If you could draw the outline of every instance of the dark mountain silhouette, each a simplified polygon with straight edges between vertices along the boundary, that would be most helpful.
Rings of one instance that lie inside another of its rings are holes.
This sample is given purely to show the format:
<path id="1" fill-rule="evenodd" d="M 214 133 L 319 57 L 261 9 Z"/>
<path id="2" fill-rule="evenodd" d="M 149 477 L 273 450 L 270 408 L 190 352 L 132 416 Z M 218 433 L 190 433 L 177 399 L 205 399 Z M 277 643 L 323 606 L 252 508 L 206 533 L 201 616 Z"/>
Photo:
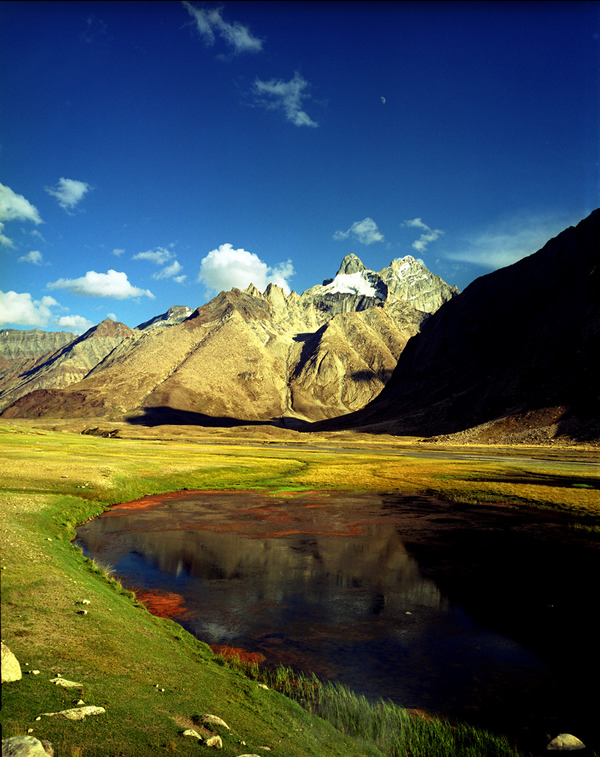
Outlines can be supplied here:
<path id="1" fill-rule="evenodd" d="M 390 379 L 380 394 L 360 411 L 309 426 L 311 430 L 357 429 L 362 431 L 426 436 L 455 435 L 466 441 L 539 441 L 563 435 L 580 441 L 600 438 L 600 209 L 587 218 L 550 240 L 542 249 L 512 265 L 475 280 L 465 291 L 442 306 L 407 344 Z"/>

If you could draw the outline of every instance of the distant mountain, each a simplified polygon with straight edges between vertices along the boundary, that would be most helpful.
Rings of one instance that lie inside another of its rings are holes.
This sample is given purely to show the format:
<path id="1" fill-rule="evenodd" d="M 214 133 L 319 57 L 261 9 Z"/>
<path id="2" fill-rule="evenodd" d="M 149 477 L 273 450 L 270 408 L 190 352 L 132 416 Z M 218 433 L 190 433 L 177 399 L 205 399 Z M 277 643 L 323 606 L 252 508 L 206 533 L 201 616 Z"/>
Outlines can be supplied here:
<path id="1" fill-rule="evenodd" d="M 107 320 L 62 349 L 41 358 L 33 370 L 0 384 L 0 401 L 4 417 L 137 417 L 141 423 L 182 422 L 209 424 L 286 419 L 286 424 L 332 417 L 362 407 L 382 390 L 408 340 L 436 308 L 459 293 L 409 255 L 377 273 L 366 268 L 354 254 L 345 257 L 335 277 L 298 295 L 271 284 L 262 294 L 253 286 L 219 293 L 212 301 L 193 311 L 180 305 L 134 329 Z"/>
<path id="2" fill-rule="evenodd" d="M 112 350 L 126 338 L 131 337 L 134 332 L 123 324 L 107 319 L 78 337 L 64 332 L 16 331 L 12 329 L 5 339 L 5 332 L 0 332 L 0 353 L 6 361 L 8 354 L 12 356 L 10 369 L 0 374 L 0 407 L 5 407 L 23 395 L 38 389 L 66 387 L 83 379 L 90 371 L 101 363 Z M 37 355 L 27 360 L 28 355 L 33 355 L 34 350 Z"/>
<path id="3" fill-rule="evenodd" d="M 451 435 L 466 441 L 535 442 L 565 436 L 572 439 L 589 440 L 600 439 L 600 209 L 548 242 L 541 250 L 507 267 L 478 279 L 431 316 L 401 354 L 398 364 L 384 390 L 361 411 L 310 427 L 315 430 L 354 429 L 371 432 L 430 436 Z"/>
<path id="4" fill-rule="evenodd" d="M 193 311 L 186 306 L 172 306 L 166 313 L 156 316 L 150 320 L 139 325 L 136 328 L 141 331 L 173 325 L 181 322 L 190 316 Z"/>
<path id="5" fill-rule="evenodd" d="M 13 365 L 12 361 L 19 361 L 36 359 L 73 341 L 76 337 L 70 332 L 47 332 L 36 329 L 27 331 L 14 329 L 0 329 L 0 369 L 2 370 Z"/>

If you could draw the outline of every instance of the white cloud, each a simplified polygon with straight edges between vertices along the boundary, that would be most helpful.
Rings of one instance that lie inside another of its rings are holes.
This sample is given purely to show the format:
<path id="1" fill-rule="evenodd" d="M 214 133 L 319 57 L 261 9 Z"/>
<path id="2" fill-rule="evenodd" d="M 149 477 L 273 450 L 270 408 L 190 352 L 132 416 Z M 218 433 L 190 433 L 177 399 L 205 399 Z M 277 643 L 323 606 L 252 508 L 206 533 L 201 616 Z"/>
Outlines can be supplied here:
<path id="1" fill-rule="evenodd" d="M 186 278 L 185 275 L 174 278 L 183 269 L 180 263 L 175 259 L 171 264 L 165 267 L 159 272 L 152 274 L 152 278 L 159 280 L 161 279 L 172 278 L 179 283 Z"/>
<path id="2" fill-rule="evenodd" d="M 178 283 L 182 283 L 185 279 L 187 275 L 177 276 L 184 269 L 179 262 L 174 258 L 174 253 L 170 250 L 164 247 L 157 247 L 156 249 L 138 253 L 131 259 L 137 260 L 141 259 L 150 261 L 158 265 L 162 265 L 170 260 L 174 261 L 166 266 L 160 271 L 151 275 L 156 280 L 171 278 Z M 175 246 L 172 243 L 171 247 Z"/>
<path id="3" fill-rule="evenodd" d="M 77 334 L 82 334 L 91 328 L 94 324 L 93 322 L 81 316 L 75 315 L 60 316 L 56 321 L 57 327 L 71 331 Z"/>
<path id="4" fill-rule="evenodd" d="M 154 299 L 154 295 L 148 290 L 143 290 L 132 285 L 128 280 L 126 273 L 109 269 L 106 274 L 89 271 L 82 277 L 75 279 L 61 279 L 47 284 L 47 288 L 52 290 L 63 289 L 79 296 L 100 297 L 107 297 L 121 300 L 135 297 L 144 296 Z"/>
<path id="5" fill-rule="evenodd" d="M 290 293 L 290 287 L 287 280 L 292 277 L 295 273 L 292 262 L 289 258 L 286 262 L 280 264 L 269 270 L 268 276 L 269 282 L 279 286 L 288 294 Z"/>
<path id="6" fill-rule="evenodd" d="M 37 327 L 45 327 L 53 316 L 51 307 L 59 305 L 51 296 L 44 296 L 40 301 L 32 300 L 30 293 L 19 293 L 12 291 L 4 292 L 0 291 L 0 324 L 9 324 Z"/>
<path id="7" fill-rule="evenodd" d="M 345 239 L 352 235 L 359 243 L 367 245 L 384 240 L 384 236 L 380 232 L 376 224 L 373 219 L 368 217 L 359 222 L 354 222 L 350 228 L 346 231 L 336 231 L 333 236 L 334 239 L 339 240 Z"/>
<path id="8" fill-rule="evenodd" d="M 25 262 L 40 266 L 42 265 L 42 254 L 38 251 L 32 251 L 18 258 L 18 262 Z"/>
<path id="9" fill-rule="evenodd" d="M 312 120 L 305 111 L 301 109 L 302 100 L 310 96 L 305 91 L 309 83 L 296 71 L 292 80 L 288 82 L 274 79 L 268 81 L 254 80 L 253 90 L 258 104 L 268 109 L 282 109 L 288 121 L 297 126 L 304 126 L 317 127 L 318 123 Z"/>
<path id="10" fill-rule="evenodd" d="M 0 183 L 0 244 L 10 247 L 14 247 L 12 240 L 5 236 L 3 232 L 5 222 L 15 220 L 19 220 L 24 221 L 28 220 L 38 224 L 42 223 L 38 210 L 21 195 L 18 194 L 8 187 Z"/>
<path id="11" fill-rule="evenodd" d="M 422 229 L 423 231 L 419 239 L 412 243 L 412 247 L 419 252 L 425 252 L 428 246 L 431 242 L 436 241 L 439 237 L 445 233 L 443 230 L 437 229 L 432 229 L 421 220 L 421 218 L 417 218 L 405 221 L 403 226 Z"/>
<path id="12" fill-rule="evenodd" d="M 282 287 L 287 294 L 291 291 L 287 280 L 295 273 L 290 260 L 271 268 L 255 254 L 242 249 L 233 249 L 232 244 L 226 243 L 208 253 L 202 260 L 198 280 L 206 285 L 207 289 L 215 292 L 226 291 L 234 287 L 244 289 L 253 283 L 260 292 L 264 291 L 269 283 L 274 283 Z"/>
<path id="13" fill-rule="evenodd" d="M 156 249 L 138 253 L 131 259 L 137 260 L 139 259 L 148 260 L 157 264 L 157 265 L 161 265 L 172 259 L 173 253 L 169 250 L 163 247 L 157 247 Z"/>
<path id="14" fill-rule="evenodd" d="M 7 324 L 40 328 L 44 328 L 50 325 L 54 328 L 64 329 L 79 334 L 83 333 L 94 325 L 90 320 L 78 315 L 55 316 L 52 308 L 61 308 L 60 304 L 51 296 L 45 296 L 40 300 L 33 300 L 30 293 L 18 293 L 13 291 L 5 292 L 0 292 L 0 325 Z"/>
<path id="15" fill-rule="evenodd" d="M 125 253 L 125 249 L 119 248 L 115 248 L 112 250 L 112 254 L 118 257 L 119 257 Z"/>
<path id="16" fill-rule="evenodd" d="M 569 226 L 577 224 L 581 219 L 564 213 L 550 214 L 532 214 L 522 213 L 512 216 L 503 218 L 485 228 L 475 232 L 465 238 L 464 247 L 457 252 L 447 253 L 446 257 L 452 260 L 472 263 L 491 270 L 510 265 L 542 248 L 548 241 Z"/>
<path id="17" fill-rule="evenodd" d="M 117 321 L 117 315 L 111 312 L 106 314 L 107 318 L 108 318 L 114 321 Z"/>
<path id="18" fill-rule="evenodd" d="M 84 196 L 92 187 L 85 182 L 61 177 L 55 187 L 44 187 L 47 193 L 57 198 L 61 207 L 68 211 L 75 207 L 81 201 Z"/>
<path id="19" fill-rule="evenodd" d="M 198 30 L 206 45 L 212 46 L 215 42 L 215 33 L 221 37 L 232 48 L 235 53 L 250 52 L 258 52 L 262 50 L 262 41 L 252 35 L 248 28 L 238 22 L 228 23 L 221 16 L 221 8 L 206 9 L 194 7 L 191 3 L 184 1 L 183 5 L 194 19 Z"/>

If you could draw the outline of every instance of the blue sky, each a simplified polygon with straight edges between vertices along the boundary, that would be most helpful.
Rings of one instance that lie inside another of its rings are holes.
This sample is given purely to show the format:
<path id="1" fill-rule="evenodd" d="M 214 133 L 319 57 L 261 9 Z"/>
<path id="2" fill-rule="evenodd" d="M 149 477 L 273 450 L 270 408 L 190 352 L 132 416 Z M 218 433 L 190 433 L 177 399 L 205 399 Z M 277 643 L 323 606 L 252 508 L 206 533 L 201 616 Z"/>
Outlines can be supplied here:
<path id="1" fill-rule="evenodd" d="M 80 332 L 109 316 L 133 327 L 175 305 L 200 306 L 219 290 L 253 283 L 263 290 L 270 280 L 300 292 L 335 274 L 344 255 L 355 252 L 369 268 L 380 270 L 396 258 L 411 254 L 460 290 L 475 278 L 530 253 L 599 206 L 600 84 L 600 4 L 595 2 L 245 2 L 2 2 L 0 11 L 0 325 Z"/>

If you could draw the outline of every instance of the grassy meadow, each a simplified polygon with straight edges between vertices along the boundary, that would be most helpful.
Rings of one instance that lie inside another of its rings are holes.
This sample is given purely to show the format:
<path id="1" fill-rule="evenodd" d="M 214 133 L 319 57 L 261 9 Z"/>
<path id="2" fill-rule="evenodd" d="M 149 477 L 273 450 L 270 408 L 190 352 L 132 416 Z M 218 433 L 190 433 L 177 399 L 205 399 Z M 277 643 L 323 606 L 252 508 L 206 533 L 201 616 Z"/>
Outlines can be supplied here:
<path id="1" fill-rule="evenodd" d="M 101 566 L 87 560 L 71 543 L 77 526 L 114 504 L 149 495 L 184 489 L 294 491 L 341 490 L 429 493 L 453 501 L 504 503 L 558 509 L 569 514 L 575 527 L 595 529 L 600 523 L 597 451 L 564 447 L 526 448 L 527 460 L 507 448 L 467 448 L 478 457 L 469 460 L 418 456 L 439 451 L 439 446 L 419 444 L 411 440 L 344 433 L 312 435 L 264 427 L 207 430 L 194 427 L 139 428 L 122 424 L 99 424 L 105 431 L 118 430 L 117 439 L 80 433 L 90 422 L 0 421 L 0 499 L 2 639 L 18 657 L 24 672 L 22 681 L 3 685 L 2 714 L 3 738 L 29 733 L 53 743 L 57 757 L 100 757 L 198 753 L 197 740 L 181 737 L 185 728 L 199 728 L 199 716 L 207 712 L 221 717 L 231 728 L 215 727 L 223 739 L 223 756 L 265 753 L 292 755 L 515 755 L 507 743 L 467 728 L 455 728 L 399 710 L 386 714 L 386 729 L 407 736 L 390 744 L 372 737 L 370 725 L 354 730 L 342 716 L 330 717 L 326 708 L 304 707 L 272 686 L 267 689 L 239 666 L 225 664 L 211 650 L 172 621 L 153 616 Z M 39 714 L 67 709 L 77 700 L 106 707 L 106 714 L 75 722 Z M 82 687 L 62 690 L 48 681 L 58 673 Z M 323 696 L 330 703 L 337 701 L 331 690 Z M 347 713 L 356 705 L 340 707 Z"/>

